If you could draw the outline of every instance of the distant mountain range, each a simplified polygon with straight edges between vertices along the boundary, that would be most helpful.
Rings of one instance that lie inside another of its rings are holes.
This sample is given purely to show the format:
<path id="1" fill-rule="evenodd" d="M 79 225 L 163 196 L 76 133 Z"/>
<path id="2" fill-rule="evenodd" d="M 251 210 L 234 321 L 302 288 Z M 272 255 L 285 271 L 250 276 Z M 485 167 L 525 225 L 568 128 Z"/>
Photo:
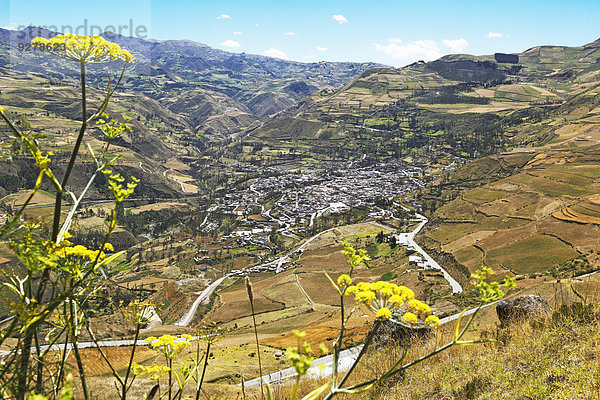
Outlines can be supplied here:
<path id="1" fill-rule="evenodd" d="M 157 101 L 160 105 L 182 117 L 189 133 L 200 136 L 203 141 L 214 141 L 244 130 L 260 121 L 263 117 L 272 115 L 289 107 L 318 90 L 343 85 L 366 70 L 379 65 L 374 63 L 356 63 L 334 62 L 302 63 L 257 55 L 232 53 L 212 48 L 206 45 L 186 40 L 148 40 L 105 33 L 104 37 L 130 51 L 137 58 L 134 70 L 128 73 L 122 88 L 143 94 Z M 23 52 L 18 50 L 19 43 L 27 43 L 35 36 L 50 37 L 57 33 L 40 28 L 30 27 L 20 31 L 0 29 L 0 73 L 16 72 L 38 74 L 61 81 L 77 78 L 77 67 L 40 52 Z M 94 75 L 94 68 L 90 68 L 90 79 L 97 84 L 104 74 Z"/>
<path id="2" fill-rule="evenodd" d="M 281 113 L 254 131 L 238 146 L 255 149 L 240 157 L 251 160 L 257 148 L 263 153 L 280 154 L 280 163 L 298 164 L 299 160 L 347 158 L 369 156 L 374 160 L 390 157 L 416 156 L 420 149 L 427 149 L 428 157 L 443 154 L 472 157 L 495 153 L 507 147 L 543 142 L 551 139 L 555 128 L 539 129 L 537 122 L 541 116 L 552 113 L 555 108 L 576 96 L 583 95 L 600 83 L 600 39 L 579 47 L 553 46 L 538 46 L 520 53 L 477 56 L 462 54 L 448 55 L 431 62 L 417 62 L 402 68 L 377 67 L 364 72 L 350 82 L 335 90 L 315 92 L 296 107 Z M 231 153 L 240 154 L 240 148 L 234 148 Z"/>

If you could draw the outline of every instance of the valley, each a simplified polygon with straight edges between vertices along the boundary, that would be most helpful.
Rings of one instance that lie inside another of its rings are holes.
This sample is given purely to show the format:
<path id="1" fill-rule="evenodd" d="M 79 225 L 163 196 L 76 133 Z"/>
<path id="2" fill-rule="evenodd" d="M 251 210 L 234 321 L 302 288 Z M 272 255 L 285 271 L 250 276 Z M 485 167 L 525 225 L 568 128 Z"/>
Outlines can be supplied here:
<path id="1" fill-rule="evenodd" d="M 398 69 L 374 63 L 323 62 L 304 63 L 242 53 L 229 53 L 190 41 L 161 41 L 113 36 L 114 41 L 134 54 L 138 61 L 128 72 L 106 111 L 116 121 L 130 124 L 132 132 L 110 142 L 97 125 L 89 127 L 67 192 L 80 193 L 95 170 L 94 157 L 110 146 L 113 172 L 141 179 L 133 194 L 114 211 L 118 222 L 108 239 L 118 256 L 101 272 L 105 278 L 98 296 L 87 301 L 85 311 L 95 335 L 116 359 L 121 359 L 138 335 L 119 308 L 136 300 L 152 302 L 156 317 L 141 332 L 142 337 L 189 333 L 198 335 L 203 325 L 214 322 L 227 332 L 212 356 L 207 381 L 212 391 L 234 394 L 241 379 L 257 378 L 254 327 L 258 332 L 265 376 L 288 366 L 282 351 L 298 342 L 292 330 L 304 330 L 314 350 L 323 342 L 330 349 L 339 330 L 340 298 L 326 274 L 334 279 L 350 270 L 342 251 L 346 242 L 371 257 L 354 270 L 354 281 L 386 281 L 411 288 L 445 322 L 453 322 L 462 309 L 475 307 L 478 298 L 470 275 L 484 265 L 492 268 L 494 279 L 515 278 L 516 294 L 545 292 L 550 283 L 579 282 L 579 275 L 595 282 L 594 272 L 600 269 L 600 40 L 578 47 L 540 46 L 512 55 L 500 53 L 484 56 L 448 55 L 431 62 L 419 61 Z M 79 130 L 77 71 L 61 61 L 51 64 L 50 55 L 18 54 L 16 31 L 0 30 L 0 103 L 7 117 L 52 155 L 51 169 L 61 177 Z M 38 176 L 6 127 L 1 127 L 0 218 L 6 222 L 25 202 Z M 71 231 L 73 244 L 100 245 L 112 219 L 114 201 L 108 186 L 109 178 L 99 173 L 80 205 Z M 24 217 L 47 229 L 53 214 L 54 187 L 46 181 L 24 209 Z M 342 347 L 355 348 L 369 331 L 375 316 L 361 309 L 348 322 Z M 99 76 L 115 72 L 100 66 L 89 74 L 88 102 L 98 108 L 107 88 Z M 7 243 L 0 244 L 0 268 L 8 270 L 19 263 Z M 90 359 L 100 360 L 89 332 L 82 332 L 80 344 Z M 0 324 L 9 324 L 10 305 L 0 304 Z M 109 372 L 102 363 L 91 374 L 98 384 Z M 249 305 L 245 276 L 253 283 L 254 309 Z M 64 219 L 75 197 L 64 194 Z M 485 327 L 493 323 L 492 311 L 484 313 Z M 150 362 L 153 356 L 141 352 L 139 362 Z M 135 390 L 146 390 L 138 381 Z"/>

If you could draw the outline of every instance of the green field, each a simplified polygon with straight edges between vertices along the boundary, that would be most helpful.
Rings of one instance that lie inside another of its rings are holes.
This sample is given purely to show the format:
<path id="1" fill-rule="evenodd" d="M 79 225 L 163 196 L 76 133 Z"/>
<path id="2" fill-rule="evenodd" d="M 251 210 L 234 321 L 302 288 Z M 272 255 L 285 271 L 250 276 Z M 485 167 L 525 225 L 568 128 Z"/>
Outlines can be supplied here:
<path id="1" fill-rule="evenodd" d="M 538 272 L 542 272 L 569 259 L 576 257 L 579 253 L 570 246 L 552 236 L 544 235 L 538 235 L 510 244 L 499 249 L 495 249 L 488 252 L 486 258 L 486 264 L 492 267 L 510 269 L 521 274 L 529 274 Z"/>

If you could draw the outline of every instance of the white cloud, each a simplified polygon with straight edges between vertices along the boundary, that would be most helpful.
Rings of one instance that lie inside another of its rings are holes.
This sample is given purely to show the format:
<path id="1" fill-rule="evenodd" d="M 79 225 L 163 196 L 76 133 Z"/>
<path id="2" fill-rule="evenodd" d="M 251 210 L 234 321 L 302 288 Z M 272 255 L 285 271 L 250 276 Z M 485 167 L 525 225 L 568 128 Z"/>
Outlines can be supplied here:
<path id="1" fill-rule="evenodd" d="M 316 57 L 315 55 L 311 54 L 303 56 L 304 59 L 315 59 Z"/>
<path id="2" fill-rule="evenodd" d="M 285 34 L 285 35 L 290 36 L 297 36 L 298 34 L 299 33 L 289 30 L 291 31 L 287 31 Z"/>
<path id="3" fill-rule="evenodd" d="M 233 35 L 242 35 L 243 33 L 239 31 L 235 31 L 234 30 Z"/>
<path id="4" fill-rule="evenodd" d="M 222 46 L 230 48 L 240 48 L 242 47 L 239 42 L 232 40 L 226 40 L 220 44 Z"/>
<path id="5" fill-rule="evenodd" d="M 17 30 L 17 24 L 13 22 L 12 22 L 8 24 L 10 25 L 0 27 L 1 29 L 10 30 L 14 31 Z"/>
<path id="6" fill-rule="evenodd" d="M 489 32 L 487 35 L 488 38 L 501 38 L 504 36 L 500 33 L 496 32 Z"/>
<path id="7" fill-rule="evenodd" d="M 465 50 L 468 46 L 468 42 L 463 37 L 459 39 L 452 40 L 446 39 L 443 40 L 443 45 L 455 52 L 461 52 Z"/>
<path id="8" fill-rule="evenodd" d="M 329 49 L 326 47 L 317 46 L 316 49 L 319 51 L 324 52 L 322 51 L 326 51 Z"/>
<path id="9" fill-rule="evenodd" d="M 375 42 L 375 49 L 382 52 L 395 59 L 410 61 L 422 60 L 429 61 L 439 58 L 441 54 L 438 43 L 432 40 L 419 40 L 402 45 L 400 39 L 393 38 L 383 45 Z"/>
<path id="10" fill-rule="evenodd" d="M 340 14 L 335 14 L 337 15 L 333 15 L 332 18 L 339 23 L 342 24 L 349 22 L 349 21 L 345 16 Z"/>
<path id="11" fill-rule="evenodd" d="M 216 18 L 219 19 L 231 19 L 232 17 L 230 15 L 226 14 L 222 14 L 218 17 Z"/>
<path id="12" fill-rule="evenodd" d="M 269 49 L 263 51 L 261 55 L 287 60 L 288 56 L 282 51 L 278 49 L 273 48 L 269 48 Z"/>

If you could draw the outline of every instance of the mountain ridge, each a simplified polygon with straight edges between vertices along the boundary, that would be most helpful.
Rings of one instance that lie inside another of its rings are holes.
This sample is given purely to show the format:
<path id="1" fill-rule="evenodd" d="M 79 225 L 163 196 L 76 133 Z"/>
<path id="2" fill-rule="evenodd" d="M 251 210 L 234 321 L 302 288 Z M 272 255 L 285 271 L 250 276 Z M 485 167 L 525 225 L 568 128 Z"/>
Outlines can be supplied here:
<path id="1" fill-rule="evenodd" d="M 191 131 L 202 136 L 205 141 L 221 140 L 234 133 L 244 131 L 262 118 L 276 113 L 296 103 L 305 95 L 323 88 L 340 86 L 357 74 L 377 64 L 373 63 L 341 63 L 331 62 L 305 63 L 243 53 L 232 53 L 189 40 L 149 40 L 104 32 L 103 36 L 129 50 L 138 59 L 132 72 L 125 77 L 122 89 L 142 93 L 160 102 L 168 98 L 181 97 L 191 99 L 200 96 L 210 103 L 213 110 L 221 110 L 220 102 L 224 101 L 240 115 L 245 114 L 243 118 L 235 120 L 225 116 L 221 122 L 214 122 L 222 117 L 219 112 L 204 114 L 192 108 L 184 113 L 186 118 L 198 122 L 190 126 Z M 57 33 L 32 26 L 20 31 L 13 31 L 0 28 L 0 58 L 6 68 L 21 72 L 38 73 L 53 70 L 56 79 L 75 79 L 78 73 L 75 67 L 60 62 L 46 54 L 18 52 L 17 45 L 40 34 L 46 37 L 52 36 Z M 296 83 L 309 89 L 298 93 L 283 89 Z M 92 82 L 98 82 L 92 69 L 88 75 Z M 100 69 L 100 76 L 104 76 L 106 69 Z M 265 93 L 274 93 L 278 96 L 264 96 Z M 246 108 L 238 106 L 242 103 Z"/>

